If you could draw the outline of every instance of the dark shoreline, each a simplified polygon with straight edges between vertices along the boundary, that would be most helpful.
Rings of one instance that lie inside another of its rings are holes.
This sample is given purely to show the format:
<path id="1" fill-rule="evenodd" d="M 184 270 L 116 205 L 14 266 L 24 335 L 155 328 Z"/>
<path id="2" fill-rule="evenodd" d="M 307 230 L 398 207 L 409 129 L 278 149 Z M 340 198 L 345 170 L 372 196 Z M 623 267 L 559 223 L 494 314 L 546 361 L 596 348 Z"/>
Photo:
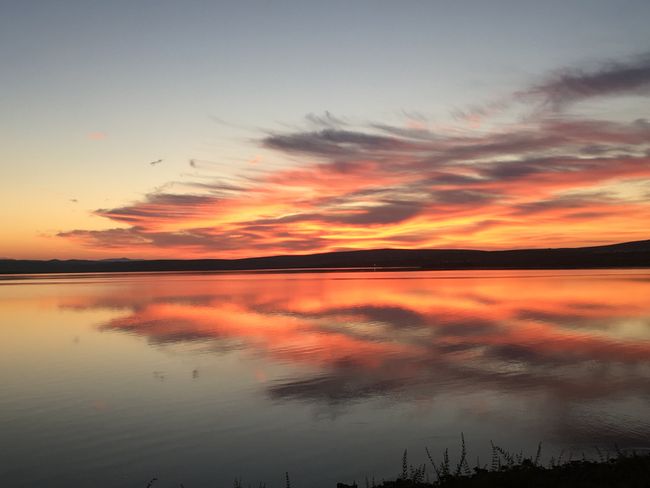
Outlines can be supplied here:
<path id="1" fill-rule="evenodd" d="M 333 252 L 304 255 L 288 255 L 237 259 L 143 260 L 22 260 L 0 259 L 0 274 L 79 273 L 140 272 L 292 272 L 430 270 L 509 270 L 645 268 L 650 267 L 650 240 L 609 245 L 577 248 L 527 249 L 496 251 L 435 249 L 431 250 L 387 249 Z"/>
<path id="2" fill-rule="evenodd" d="M 646 488 L 650 486 L 650 454 L 620 453 L 615 457 L 596 461 L 585 459 L 557 463 L 547 466 L 540 465 L 537 461 L 530 458 L 497 466 L 469 469 L 460 467 L 448 466 L 446 472 L 440 472 L 445 466 L 435 467 L 434 482 L 423 479 L 422 467 L 419 472 L 412 468 L 394 481 L 384 481 L 379 484 L 365 482 L 365 488 L 543 488 Z M 360 488 L 356 483 L 349 485 L 340 482 L 336 488 Z"/>
<path id="3" fill-rule="evenodd" d="M 616 449 L 613 456 L 608 452 L 604 453 L 597 449 L 598 459 L 586 458 L 583 452 L 579 459 L 563 458 L 564 450 L 557 458 L 553 457 L 546 463 L 540 462 L 541 442 L 534 457 L 524 457 L 522 453 L 512 453 L 492 444 L 492 458 L 489 464 L 470 466 L 463 441 L 460 459 L 452 464 L 446 449 L 441 461 L 436 461 L 426 449 L 429 462 L 415 466 L 408 463 L 407 452 L 403 454 L 401 474 L 390 480 L 370 478 L 366 476 L 364 480 L 357 480 L 337 483 L 336 488 L 648 488 L 650 484 L 650 453 Z M 266 482 L 252 485 L 239 477 L 234 479 L 233 488 L 267 488 Z M 284 472 L 284 488 L 302 485 L 291 478 L 290 473 Z M 155 476 L 146 484 L 147 488 L 155 488 L 159 479 Z"/>

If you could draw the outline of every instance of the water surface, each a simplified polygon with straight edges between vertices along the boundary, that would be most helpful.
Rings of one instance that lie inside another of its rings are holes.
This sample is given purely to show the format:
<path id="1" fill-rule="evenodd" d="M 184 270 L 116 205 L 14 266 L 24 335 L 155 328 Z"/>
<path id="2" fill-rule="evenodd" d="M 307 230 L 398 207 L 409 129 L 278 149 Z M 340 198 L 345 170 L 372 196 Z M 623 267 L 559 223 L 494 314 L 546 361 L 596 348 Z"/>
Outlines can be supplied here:
<path id="1" fill-rule="evenodd" d="M 294 486 L 331 487 L 338 481 L 393 478 L 401 471 L 401 453 L 408 447 L 412 464 L 425 462 L 424 447 L 439 455 L 448 446 L 453 457 L 458 450 L 460 432 L 464 432 L 472 460 L 489 463 L 490 439 L 509 449 L 533 453 L 541 440 L 549 457 L 565 449 L 579 454 L 597 447 L 650 448 L 650 270 L 569 271 L 389 272 L 257 274 L 125 274 L 7 277 L 0 280 L 0 481 L 11 487 L 143 487 L 155 475 L 158 487 L 230 486 L 237 476 L 254 485 L 284 486 L 284 472 L 289 471 Z"/>

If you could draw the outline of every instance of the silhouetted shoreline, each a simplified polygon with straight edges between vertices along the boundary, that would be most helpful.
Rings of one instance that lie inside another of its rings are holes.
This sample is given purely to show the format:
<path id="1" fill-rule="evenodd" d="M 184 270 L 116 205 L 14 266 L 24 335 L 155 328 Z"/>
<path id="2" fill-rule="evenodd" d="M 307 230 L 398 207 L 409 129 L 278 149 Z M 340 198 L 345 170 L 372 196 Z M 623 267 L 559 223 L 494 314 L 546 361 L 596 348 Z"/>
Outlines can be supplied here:
<path id="1" fill-rule="evenodd" d="M 534 457 L 524 457 L 522 453 L 511 453 L 492 443 L 492 458 L 490 464 L 477 465 L 471 468 L 463 440 L 461 456 L 457 463 L 450 462 L 447 449 L 441 462 L 435 462 L 427 448 L 427 454 L 430 462 L 414 466 L 408 463 L 407 452 L 404 451 L 401 474 L 395 479 L 378 481 L 373 477 L 366 476 L 361 482 L 357 480 L 348 483 L 338 482 L 335 488 L 537 488 L 647 488 L 650 475 L 650 454 L 617 450 L 614 456 L 596 449 L 600 459 L 588 459 L 583 452 L 577 460 L 571 455 L 563 460 L 564 450 L 558 458 L 552 457 L 545 466 L 540 460 L 541 442 Z M 246 484 L 241 477 L 234 479 L 233 488 L 242 488 L 254 486 L 266 488 L 266 482 L 256 485 Z M 284 488 L 290 488 L 294 483 L 288 471 L 284 475 Z M 159 479 L 155 477 L 147 482 L 146 488 L 154 488 Z"/>
<path id="2" fill-rule="evenodd" d="M 365 485 L 338 483 L 337 488 L 403 488 L 523 488 L 647 488 L 650 475 L 650 454 L 621 454 L 616 457 L 597 461 L 583 459 L 554 464 L 546 467 L 531 459 L 525 459 L 491 468 L 465 467 L 466 471 L 459 467 L 448 466 L 446 472 L 441 472 L 439 467 L 433 477 L 436 481 L 425 481 L 422 468 L 412 469 L 393 481 L 384 481 L 379 484 L 365 482 Z"/>
<path id="3" fill-rule="evenodd" d="M 112 260 L 24 260 L 0 259 L 0 274 L 66 273 L 139 272 L 179 271 L 263 271 L 267 272 L 282 271 L 308 271 L 312 272 L 344 270 L 349 271 L 388 270 L 455 270 L 488 269 L 587 269 L 610 268 L 641 268 L 650 267 L 650 240 L 609 245 L 577 248 L 526 249 L 495 251 L 435 249 L 427 250 L 389 249 L 331 252 L 306 255 L 288 255 L 235 259 L 145 260 L 116 259 Z"/>

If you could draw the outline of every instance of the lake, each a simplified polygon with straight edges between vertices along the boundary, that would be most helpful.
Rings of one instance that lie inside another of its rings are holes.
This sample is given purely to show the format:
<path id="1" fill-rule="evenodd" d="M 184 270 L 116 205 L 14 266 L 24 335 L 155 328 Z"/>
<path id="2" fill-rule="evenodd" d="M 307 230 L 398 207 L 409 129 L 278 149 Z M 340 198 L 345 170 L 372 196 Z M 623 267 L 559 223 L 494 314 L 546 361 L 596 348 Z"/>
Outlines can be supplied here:
<path id="1" fill-rule="evenodd" d="M 512 451 L 533 455 L 542 441 L 542 457 L 595 455 L 595 449 L 650 448 L 650 270 L 561 271 L 332 272 L 324 273 L 32 275 L 0 278 L 0 483 L 13 487 L 144 487 L 155 476 L 155 487 L 233 486 L 233 479 L 242 477 L 244 486 L 284 487 L 287 471 L 293 487 L 335 487 L 337 481 L 394 478 L 400 473 L 404 448 L 414 466 L 426 461 L 425 446 L 439 461 L 446 447 L 453 461 L 459 455 L 461 431 L 465 437 L 471 465 L 491 463 L 490 441 Z"/>

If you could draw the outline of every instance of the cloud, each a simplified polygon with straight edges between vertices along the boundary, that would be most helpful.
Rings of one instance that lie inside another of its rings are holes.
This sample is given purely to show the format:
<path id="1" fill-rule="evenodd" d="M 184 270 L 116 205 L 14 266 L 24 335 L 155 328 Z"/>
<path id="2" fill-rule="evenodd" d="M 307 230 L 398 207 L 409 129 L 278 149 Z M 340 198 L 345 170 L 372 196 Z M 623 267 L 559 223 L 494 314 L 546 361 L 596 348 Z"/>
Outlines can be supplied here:
<path id="1" fill-rule="evenodd" d="M 145 226 L 152 226 L 156 223 L 181 219 L 202 214 L 206 207 L 215 205 L 219 201 L 216 197 L 208 195 L 175 194 L 165 193 L 153 193 L 146 196 L 145 200 L 135 204 L 111 209 L 97 209 L 94 214 L 119 222 L 136 225 L 140 223 Z"/>
<path id="2" fill-rule="evenodd" d="M 424 128 L 420 127 L 401 127 L 378 123 L 372 123 L 369 127 L 394 136 L 410 139 L 431 141 L 437 138 L 435 134 Z"/>
<path id="3" fill-rule="evenodd" d="M 468 205 L 477 206 L 499 198 L 499 196 L 489 192 L 477 190 L 461 189 L 443 190 L 435 190 L 432 192 L 432 196 L 435 202 L 453 206 L 463 206 Z"/>
<path id="4" fill-rule="evenodd" d="M 311 113 L 306 115 L 305 119 L 312 124 L 318 127 L 324 127 L 332 129 L 347 125 L 343 119 L 336 117 L 328 111 L 326 111 L 321 114 L 317 114 Z"/>
<path id="5" fill-rule="evenodd" d="M 88 139 L 95 141 L 100 141 L 105 139 L 108 137 L 106 133 L 97 131 L 93 132 L 91 132 L 87 134 Z"/>
<path id="6" fill-rule="evenodd" d="M 115 228 L 103 230 L 76 230 L 60 232 L 56 235 L 85 243 L 89 243 L 93 246 L 101 247 L 110 249 L 133 248 L 137 248 L 150 242 L 141 236 L 137 228 L 129 228 L 127 229 Z"/>
<path id="7" fill-rule="evenodd" d="M 262 141 L 263 145 L 269 148 L 291 153 L 302 153 L 317 156 L 357 156 L 364 151 L 391 151 L 401 148 L 405 148 L 406 144 L 401 139 L 355 131 L 331 129 L 324 129 L 320 131 L 308 132 L 301 132 L 289 134 L 277 134 L 269 136 Z"/>
<path id="8" fill-rule="evenodd" d="M 589 71 L 581 69 L 569 69 L 561 70 L 544 82 L 540 83 L 525 91 L 519 93 L 523 99 L 534 98 L 540 99 L 542 103 L 551 107 L 555 110 L 561 110 L 573 103 L 591 98 L 621 95 L 650 95 L 650 52 L 626 62 L 608 62 L 593 70 Z"/>
<path id="9" fill-rule="evenodd" d="M 604 192 L 591 192 L 591 193 L 575 195 L 565 195 L 553 198 L 531 202 L 521 204 L 512 208 L 513 212 L 522 215 L 530 215 L 551 210 L 572 211 L 577 209 L 592 208 L 599 208 L 605 205 L 618 203 L 616 198 L 612 194 Z"/>
<path id="10" fill-rule="evenodd" d="M 360 225 L 392 224 L 404 221 L 416 215 L 422 208 L 424 204 L 421 202 L 397 201 L 384 201 L 377 205 L 363 208 L 359 208 L 342 215 L 329 217 L 329 221 Z"/>

